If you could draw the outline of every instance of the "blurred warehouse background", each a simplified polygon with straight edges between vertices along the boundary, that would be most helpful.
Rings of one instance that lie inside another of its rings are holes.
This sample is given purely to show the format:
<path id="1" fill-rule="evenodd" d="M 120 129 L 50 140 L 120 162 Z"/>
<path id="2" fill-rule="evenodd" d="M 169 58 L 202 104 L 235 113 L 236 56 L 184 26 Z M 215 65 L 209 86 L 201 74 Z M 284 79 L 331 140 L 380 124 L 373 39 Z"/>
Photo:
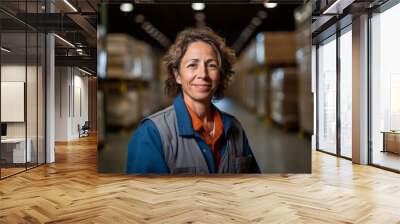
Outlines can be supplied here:
<path id="1" fill-rule="evenodd" d="M 226 39 L 226 43 L 235 50 L 239 60 L 235 68 L 236 73 L 227 91 L 225 99 L 214 102 L 220 109 L 236 116 L 244 126 L 254 153 L 263 173 L 302 173 L 311 172 L 311 138 L 313 131 L 313 100 L 311 76 L 311 5 L 298 1 L 284 1 L 276 3 L 266 3 L 261 1 L 248 4 L 218 4 L 214 3 L 172 4 L 139 4 L 125 3 L 101 4 L 99 10 L 98 42 L 97 47 L 98 58 L 97 69 L 99 88 L 97 95 L 98 139 L 98 171 L 103 172 L 123 172 L 126 166 L 127 144 L 140 121 L 146 116 L 171 104 L 172 100 L 164 95 L 164 83 L 166 73 L 161 60 L 169 46 L 173 43 L 178 32 L 187 27 L 208 26 Z"/>

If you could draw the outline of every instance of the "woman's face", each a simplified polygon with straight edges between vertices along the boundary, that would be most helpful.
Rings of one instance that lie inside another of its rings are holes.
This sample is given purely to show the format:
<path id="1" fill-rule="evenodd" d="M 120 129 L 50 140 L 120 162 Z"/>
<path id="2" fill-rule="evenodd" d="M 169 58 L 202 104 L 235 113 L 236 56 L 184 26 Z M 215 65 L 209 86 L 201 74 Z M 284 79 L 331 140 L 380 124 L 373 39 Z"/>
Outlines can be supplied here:
<path id="1" fill-rule="evenodd" d="M 196 41 L 189 45 L 181 61 L 178 73 L 175 73 L 176 82 L 182 86 L 183 94 L 195 101 L 202 102 L 210 102 L 213 95 L 217 89 L 220 81 L 220 74 L 217 56 L 213 48 L 207 43 L 200 41 Z"/>

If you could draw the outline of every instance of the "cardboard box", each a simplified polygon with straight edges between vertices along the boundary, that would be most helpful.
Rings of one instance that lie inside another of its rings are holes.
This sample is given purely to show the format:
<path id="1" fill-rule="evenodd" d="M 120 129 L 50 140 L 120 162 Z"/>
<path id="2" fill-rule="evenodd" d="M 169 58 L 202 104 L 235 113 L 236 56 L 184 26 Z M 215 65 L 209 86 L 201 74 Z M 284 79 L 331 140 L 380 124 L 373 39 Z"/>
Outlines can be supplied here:
<path id="1" fill-rule="evenodd" d="M 297 126 L 298 122 L 298 91 L 297 76 L 295 68 L 279 68 L 281 69 L 276 69 L 271 72 L 270 93 L 270 99 L 271 119 L 275 122 L 282 125 L 288 125 Z"/>
<path id="2" fill-rule="evenodd" d="M 296 43 L 295 34 L 292 32 L 264 32 L 265 46 L 265 64 L 283 64 L 287 63 L 288 64 L 296 62 Z"/>
<path id="3" fill-rule="evenodd" d="M 155 67 L 157 59 L 152 51 L 150 46 L 144 43 L 133 38 L 126 34 L 109 34 L 107 37 L 107 52 L 108 56 L 107 61 L 107 78 L 136 79 L 151 80 L 155 75 L 154 67 Z"/>

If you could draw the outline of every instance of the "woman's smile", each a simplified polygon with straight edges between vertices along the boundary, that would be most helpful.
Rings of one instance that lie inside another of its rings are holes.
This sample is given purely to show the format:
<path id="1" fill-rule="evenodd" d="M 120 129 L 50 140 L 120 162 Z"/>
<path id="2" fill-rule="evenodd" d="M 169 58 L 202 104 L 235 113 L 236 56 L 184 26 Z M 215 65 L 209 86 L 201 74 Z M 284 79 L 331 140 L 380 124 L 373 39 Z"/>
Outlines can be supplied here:
<path id="1" fill-rule="evenodd" d="M 212 85 L 210 84 L 190 84 L 199 91 L 203 92 L 207 92 L 211 90 Z"/>

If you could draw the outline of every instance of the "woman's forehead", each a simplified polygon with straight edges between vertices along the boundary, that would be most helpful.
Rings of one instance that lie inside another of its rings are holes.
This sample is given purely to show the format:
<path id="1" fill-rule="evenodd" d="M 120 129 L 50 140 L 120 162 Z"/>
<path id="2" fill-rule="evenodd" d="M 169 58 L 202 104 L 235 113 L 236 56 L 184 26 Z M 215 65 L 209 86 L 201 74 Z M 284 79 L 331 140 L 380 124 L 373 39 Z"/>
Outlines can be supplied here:
<path id="1" fill-rule="evenodd" d="M 189 44 L 183 57 L 183 58 L 188 59 L 194 58 L 195 59 L 201 56 L 206 56 L 210 57 L 214 59 L 217 59 L 217 53 L 216 53 L 214 48 L 209 44 L 202 41 L 197 41 Z"/>

